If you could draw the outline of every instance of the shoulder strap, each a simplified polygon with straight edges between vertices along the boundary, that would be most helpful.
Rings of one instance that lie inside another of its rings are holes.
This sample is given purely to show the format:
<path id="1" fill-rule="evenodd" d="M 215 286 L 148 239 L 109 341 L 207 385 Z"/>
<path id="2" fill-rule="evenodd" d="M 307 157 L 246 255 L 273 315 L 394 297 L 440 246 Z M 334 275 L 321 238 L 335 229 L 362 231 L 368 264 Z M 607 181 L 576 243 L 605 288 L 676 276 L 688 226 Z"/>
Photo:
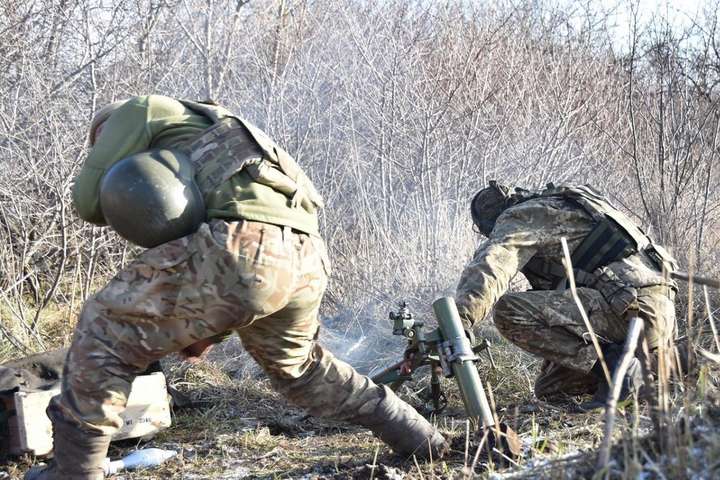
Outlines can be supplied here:
<path id="1" fill-rule="evenodd" d="M 296 172 L 291 172 L 285 171 L 282 164 L 295 164 L 290 166 L 289 170 L 299 170 L 294 161 L 290 162 L 291 156 L 281 148 L 260 129 L 242 117 L 220 106 L 212 105 L 186 100 L 179 100 L 182 104 L 191 110 L 208 118 L 215 124 L 227 119 L 233 119 L 240 123 L 260 147 L 269 159 L 280 166 L 286 174 L 295 180 L 291 174 Z"/>
<path id="2" fill-rule="evenodd" d="M 250 122 L 238 115 L 231 112 L 223 107 L 186 100 L 179 100 L 182 104 L 191 110 L 208 118 L 215 124 L 227 119 L 233 119 L 241 124 L 263 151 L 270 160 L 277 164 L 281 163 L 279 157 L 289 157 L 287 153 L 272 140 L 261 130 Z M 284 163 L 288 163 L 285 158 L 283 158 Z"/>
<path id="3" fill-rule="evenodd" d="M 650 243 L 650 239 L 640 227 L 622 212 L 616 208 L 605 198 L 591 187 L 587 185 L 577 186 L 566 185 L 560 186 L 549 184 L 547 188 L 540 195 L 544 197 L 551 196 L 560 196 L 572 201 L 579 206 L 598 223 L 608 220 L 628 236 L 638 250 L 642 250 Z"/>

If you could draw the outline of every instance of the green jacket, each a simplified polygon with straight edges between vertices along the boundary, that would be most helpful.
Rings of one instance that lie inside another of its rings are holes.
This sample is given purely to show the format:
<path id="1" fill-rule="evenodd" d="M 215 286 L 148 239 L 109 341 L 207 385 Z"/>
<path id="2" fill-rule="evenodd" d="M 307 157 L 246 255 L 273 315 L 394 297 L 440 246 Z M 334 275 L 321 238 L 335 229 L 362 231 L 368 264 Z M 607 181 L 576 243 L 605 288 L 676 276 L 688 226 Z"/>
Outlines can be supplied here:
<path id="1" fill-rule="evenodd" d="M 153 148 L 186 148 L 213 124 L 211 119 L 187 107 L 177 100 L 159 95 L 133 97 L 110 115 L 76 179 L 73 191 L 74 205 L 80 217 L 94 224 L 106 225 L 99 202 L 99 186 L 104 173 L 117 162 L 126 157 Z M 309 234 L 318 235 L 318 220 L 315 211 L 309 211 L 296 204 L 286 195 L 266 185 L 256 182 L 246 170 L 240 170 L 205 196 L 208 218 L 243 219 L 291 227 Z"/>

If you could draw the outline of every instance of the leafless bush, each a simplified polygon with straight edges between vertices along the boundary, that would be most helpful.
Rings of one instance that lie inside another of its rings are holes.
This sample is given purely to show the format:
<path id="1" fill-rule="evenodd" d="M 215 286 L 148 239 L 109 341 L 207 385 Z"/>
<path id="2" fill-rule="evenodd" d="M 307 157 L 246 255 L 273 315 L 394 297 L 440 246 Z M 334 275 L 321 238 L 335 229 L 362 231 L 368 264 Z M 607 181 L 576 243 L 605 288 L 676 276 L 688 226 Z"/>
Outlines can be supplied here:
<path id="1" fill-rule="evenodd" d="M 103 103 L 136 94 L 158 93 L 191 98 L 213 97 L 257 123 L 291 151 L 308 170 L 328 201 L 321 223 L 334 260 L 334 271 L 323 314 L 351 336 L 375 326 L 398 298 L 409 299 L 425 310 L 434 296 L 453 289 L 458 274 L 478 241 L 470 226 L 466 205 L 474 192 L 492 178 L 536 189 L 548 182 L 590 182 L 610 194 L 693 269 L 717 274 L 718 247 L 717 92 L 720 57 L 717 53 L 716 14 L 712 11 L 685 32 L 674 31 L 659 19 L 635 28 L 636 37 L 626 54 L 612 44 L 604 16 L 581 7 L 561 8 L 538 2 L 524 4 L 459 2 L 320 0 L 137 0 L 106 3 L 93 0 L 6 1 L 0 8 L 0 169 L 0 282 L 2 330 L 10 349 L 32 349 L 63 340 L 81 301 L 134 254 L 110 232 L 82 224 L 72 212 L 70 185 L 85 156 L 85 128 L 94 110 Z"/>

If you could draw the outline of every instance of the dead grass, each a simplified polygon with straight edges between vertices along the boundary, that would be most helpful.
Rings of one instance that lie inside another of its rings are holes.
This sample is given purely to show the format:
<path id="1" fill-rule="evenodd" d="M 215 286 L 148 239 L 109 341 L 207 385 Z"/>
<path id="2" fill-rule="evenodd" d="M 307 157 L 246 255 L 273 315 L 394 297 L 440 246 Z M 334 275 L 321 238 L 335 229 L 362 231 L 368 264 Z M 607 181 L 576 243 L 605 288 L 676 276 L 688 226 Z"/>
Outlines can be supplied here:
<path id="1" fill-rule="evenodd" d="M 532 385 L 539 362 L 503 340 L 490 329 L 483 333 L 493 339 L 496 370 L 491 370 L 487 361 L 481 363 L 482 379 L 492 388 L 500 419 L 517 431 L 523 441 L 524 455 L 515 463 L 499 463 L 481 456 L 474 470 L 469 469 L 477 444 L 475 438 L 466 443 L 466 423 L 459 394 L 451 380 L 442 381 L 449 400 L 448 408 L 433 420 L 454 445 L 451 454 L 442 460 L 424 463 L 397 457 L 364 429 L 308 417 L 301 411 L 290 406 L 274 391 L 235 338 L 215 350 L 208 362 L 193 367 L 171 358 L 166 364 L 171 384 L 188 395 L 196 406 L 174 412 L 174 426 L 141 446 L 177 450 L 179 455 L 155 469 L 118 475 L 114 479 L 215 479 L 262 478 L 330 479 L 353 478 L 363 479 L 514 478 L 604 478 L 603 474 L 594 471 L 596 450 L 602 439 L 602 412 L 580 413 L 576 407 L 579 399 L 569 399 L 563 404 L 550 404 L 533 398 Z M 670 422 L 674 451 L 663 450 L 653 430 L 648 404 L 631 404 L 618 414 L 612 467 L 606 478 L 711 478 L 720 474 L 720 368 L 708 362 L 700 371 L 695 380 L 673 384 Z M 420 375 L 414 383 L 404 386 L 400 394 L 421 412 L 429 405 L 427 377 Z M 24 458 L 0 468 L 0 478 L 19 479 L 33 459 Z M 114 458 L 123 456 L 139 446 L 133 441 L 113 445 L 109 454 Z"/>
<path id="2" fill-rule="evenodd" d="M 3 327 L 26 347 L 29 353 L 33 353 L 57 348 L 69 343 L 73 333 L 79 311 L 76 307 L 60 306 L 54 303 L 50 304 L 39 313 L 38 320 L 37 336 L 29 334 L 27 329 L 21 327 L 22 323 L 28 325 L 34 319 L 35 311 L 28 307 L 21 319 L 21 311 L 11 307 L 6 301 L 0 304 L 0 317 L 3 323 Z M 18 356 L 19 350 L 13 346 L 9 340 L 0 336 L 0 363 L 10 360 Z"/>
<path id="3" fill-rule="evenodd" d="M 191 367 L 176 363 L 170 364 L 173 384 L 191 396 L 197 407 L 174 412 L 174 426 L 143 445 L 176 450 L 180 454 L 159 468 L 114 477 L 140 480 L 180 478 L 187 479 L 284 478 L 385 478 L 392 479 L 469 478 L 592 478 L 596 448 L 602 437 L 601 413 L 573 413 L 573 400 L 564 405 L 553 405 L 533 399 L 526 387 L 515 393 L 509 386 L 518 373 L 512 369 L 513 362 L 501 361 L 494 376 L 508 378 L 508 386 L 498 388 L 499 416 L 519 433 L 523 441 L 525 453 L 516 466 L 492 463 L 481 459 L 474 473 L 469 472 L 465 455 L 465 423 L 458 394 L 451 383 L 445 382 L 450 404 L 447 410 L 434 421 L 453 442 L 454 450 L 442 461 L 420 463 L 398 457 L 363 429 L 307 417 L 300 411 L 289 406 L 271 389 L 265 379 L 249 370 L 243 372 L 244 378 L 233 378 L 237 372 L 229 362 L 222 368 L 211 362 Z M 710 478 L 704 474 L 717 471 L 720 457 L 720 400 L 717 371 L 705 366 L 698 381 L 697 400 L 689 413 L 692 443 L 683 446 L 684 467 L 699 476 L 668 476 L 664 478 Z M 673 458 L 658 451 L 651 437 L 638 441 L 651 430 L 649 418 L 645 406 L 636 412 L 629 408 L 619 414 L 612 478 L 636 478 L 636 472 L 657 470 L 677 473 Z M 0 478 L 20 478 L 30 459 L 22 460 L 1 469 Z M 422 407 L 422 383 L 422 378 L 402 394 L 416 406 Z M 112 446 L 110 456 L 119 457 L 138 447 L 133 441 Z M 470 458 L 475 453 L 471 441 Z M 650 478 L 663 478 L 650 473 Z"/>

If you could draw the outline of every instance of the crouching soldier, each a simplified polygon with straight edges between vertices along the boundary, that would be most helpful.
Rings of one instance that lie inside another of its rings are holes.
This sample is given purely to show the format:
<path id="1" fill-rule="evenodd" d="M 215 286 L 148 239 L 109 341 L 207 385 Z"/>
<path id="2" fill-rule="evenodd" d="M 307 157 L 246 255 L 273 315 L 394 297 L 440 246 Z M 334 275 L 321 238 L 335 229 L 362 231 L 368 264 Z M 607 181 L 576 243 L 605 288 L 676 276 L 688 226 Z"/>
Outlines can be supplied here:
<path id="1" fill-rule="evenodd" d="M 629 324 L 629 311 L 638 314 L 645 322 L 645 336 L 651 349 L 671 345 L 676 329 L 674 299 L 677 286 L 667 275 L 677 265 L 664 249 L 651 241 L 638 226 L 589 186 L 549 186 L 545 191 L 535 193 L 519 189 L 513 190 L 491 181 L 490 186 L 479 191 L 471 202 L 471 213 L 474 224 L 487 239 L 478 249 L 462 274 L 457 290 L 458 309 L 468 329 L 485 317 L 494 305 L 494 322 L 501 334 L 523 349 L 544 359 L 542 370 L 535 383 L 535 396 L 548 397 L 596 393 L 589 407 L 603 405 L 608 392 L 607 381 L 583 319 L 568 287 L 561 238 L 566 237 L 571 255 L 578 295 L 601 344 L 601 349 L 611 374 L 618 365 Z M 635 358 L 620 393 L 623 399 L 640 383 L 640 362 Z M 521 271 L 532 287 L 530 291 L 506 294 L 511 279 Z"/>
<path id="2" fill-rule="evenodd" d="M 131 242 L 149 248 L 84 304 L 66 362 L 61 394 L 52 400 L 47 412 L 53 423 L 54 459 L 47 467 L 31 469 L 25 479 L 60 480 L 100 479 L 111 435 L 119 428 L 133 378 L 153 362 L 174 351 L 195 358 L 232 331 L 237 331 L 246 349 L 266 372 L 273 386 L 292 403 L 315 415 L 365 426 L 400 454 L 439 457 L 448 446 L 433 426 L 386 387 L 380 387 L 318 345 L 318 312 L 330 269 L 324 242 L 319 235 L 317 210 L 323 206 L 320 196 L 294 160 L 259 129 L 221 107 L 151 95 L 138 97 L 102 108 L 93 120 L 90 133 L 91 151 L 74 185 L 73 198 L 80 217 L 97 225 L 108 224 Z"/>

